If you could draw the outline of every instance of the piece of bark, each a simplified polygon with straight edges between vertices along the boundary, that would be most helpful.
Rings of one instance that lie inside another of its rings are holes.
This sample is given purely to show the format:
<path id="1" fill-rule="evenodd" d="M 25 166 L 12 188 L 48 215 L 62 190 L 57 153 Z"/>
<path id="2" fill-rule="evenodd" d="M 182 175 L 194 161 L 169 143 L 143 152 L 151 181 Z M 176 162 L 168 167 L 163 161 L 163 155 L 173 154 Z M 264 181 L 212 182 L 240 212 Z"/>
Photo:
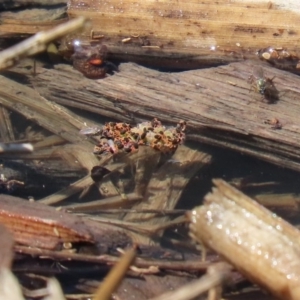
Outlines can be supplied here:
<path id="1" fill-rule="evenodd" d="M 13 235 L 16 242 L 20 244 L 40 248 L 36 250 L 41 252 L 44 249 L 57 249 L 62 248 L 64 243 L 73 243 L 84 242 L 88 244 L 88 248 L 94 249 L 98 254 L 105 253 L 109 253 L 119 247 L 125 248 L 133 244 L 132 239 L 126 231 L 111 225 L 106 225 L 76 216 L 36 202 L 29 202 L 23 199 L 6 195 L 0 195 L 0 222 L 6 226 Z"/>
<path id="2" fill-rule="evenodd" d="M 44 205 L 35 202 L 31 202 L 18 198 L 6 195 L 0 195 L 0 222 L 6 226 L 12 233 L 16 242 L 34 247 L 53 249 L 62 245 L 62 243 L 73 242 L 94 242 L 94 238 L 90 231 L 80 218 Z"/>
<path id="3" fill-rule="evenodd" d="M 196 208 L 190 212 L 189 217 L 191 222 L 190 227 L 190 234 L 193 239 L 212 249 L 229 262 L 247 278 L 265 288 L 278 298 L 294 300 L 299 299 L 300 295 L 299 280 L 300 276 L 299 269 L 300 244 L 299 239 L 300 235 L 300 231 L 285 221 L 263 207 L 253 200 L 231 186 L 222 180 L 212 180 L 216 186 L 211 193 L 206 195 L 204 205 Z"/>
<path id="4" fill-rule="evenodd" d="M 299 87 L 300 80 L 298 76 L 261 64 L 250 61 L 245 61 L 220 67 L 176 73 L 164 73 L 129 63 L 120 65 L 120 72 L 115 74 L 100 81 L 95 81 L 84 78 L 80 73 L 65 65 L 59 65 L 52 69 L 37 68 L 37 75 L 32 81 L 37 91 L 46 98 L 67 106 L 75 107 L 115 119 L 132 122 L 157 117 L 163 122 L 172 122 L 183 119 L 187 121 L 188 127 L 187 138 L 201 142 L 231 149 L 265 160 L 274 164 L 300 171 L 300 127 L 298 123 L 298 117 L 300 113 L 299 96 Z M 275 76 L 274 85 L 278 91 L 278 99 L 273 99 L 275 103 L 269 103 L 257 92 L 251 89 L 251 85 L 248 81 L 254 69 L 262 67 L 267 78 Z M 282 129 L 274 129 L 267 121 L 276 118 L 282 123 Z M 64 82 L 70 83 L 65 86 Z"/>
<path id="5" fill-rule="evenodd" d="M 81 33 L 67 38 L 68 43 L 72 38 L 78 39 L 85 43 L 101 43 L 107 46 L 112 57 L 129 61 L 141 62 L 153 66 L 162 66 L 172 68 L 197 68 L 214 64 L 220 64 L 243 60 L 245 58 L 259 58 L 256 54 L 259 49 L 271 46 L 279 48 L 287 48 L 286 55 L 292 53 L 296 56 L 296 60 L 286 60 L 287 65 L 296 68 L 297 61 L 299 61 L 299 51 L 296 46 L 299 36 L 299 9 L 297 0 L 287 2 L 283 0 L 271 1 L 267 0 L 255 1 L 250 0 L 229 2 L 225 0 L 214 2 L 208 0 L 199 2 L 183 0 L 176 1 L 166 0 L 158 3 L 150 0 L 138 2 L 131 0 L 120 3 L 118 0 L 69 0 L 68 13 L 71 18 L 78 16 L 85 16 L 91 20 L 92 26 Z"/>

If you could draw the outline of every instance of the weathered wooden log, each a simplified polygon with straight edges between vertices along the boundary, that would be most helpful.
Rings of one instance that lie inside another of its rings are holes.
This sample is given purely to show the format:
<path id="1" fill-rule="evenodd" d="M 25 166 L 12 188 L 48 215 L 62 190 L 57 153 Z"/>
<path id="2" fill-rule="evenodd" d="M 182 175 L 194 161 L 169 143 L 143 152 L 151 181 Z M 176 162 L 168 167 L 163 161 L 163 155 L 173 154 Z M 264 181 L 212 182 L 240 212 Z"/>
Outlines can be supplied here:
<path id="1" fill-rule="evenodd" d="M 183 119 L 187 121 L 189 130 L 187 138 L 205 143 L 236 150 L 278 165 L 300 171 L 300 128 L 298 117 L 300 112 L 299 101 L 299 77 L 295 75 L 263 65 L 266 78 L 276 77 L 273 81 L 275 89 L 279 92 L 271 99 L 267 99 L 252 88 L 248 80 L 256 67 L 262 66 L 249 61 L 216 68 L 178 73 L 164 73 L 148 69 L 132 64 L 124 64 L 120 66 L 120 72 L 112 76 L 99 81 L 94 81 L 84 78 L 80 73 L 65 65 L 59 65 L 52 69 L 37 68 L 37 74 L 32 81 L 37 91 L 47 99 L 55 101 L 61 104 L 79 108 L 119 120 L 133 122 L 143 119 L 157 117 L 164 122 L 174 123 L 178 120 Z M 281 124 L 281 129 L 271 124 L 276 120 Z"/>

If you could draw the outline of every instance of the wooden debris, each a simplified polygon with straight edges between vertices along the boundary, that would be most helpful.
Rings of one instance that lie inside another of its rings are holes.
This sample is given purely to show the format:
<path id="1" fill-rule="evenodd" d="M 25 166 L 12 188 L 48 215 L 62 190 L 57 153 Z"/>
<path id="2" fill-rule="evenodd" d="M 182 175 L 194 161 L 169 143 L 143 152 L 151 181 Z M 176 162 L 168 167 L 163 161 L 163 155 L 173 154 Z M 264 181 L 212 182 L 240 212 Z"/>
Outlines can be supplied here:
<path id="1" fill-rule="evenodd" d="M 97 255 L 93 255 L 82 253 L 75 253 L 64 251 L 56 251 L 44 249 L 32 248 L 29 246 L 22 246 L 16 245 L 14 248 L 17 253 L 23 254 L 27 254 L 34 257 L 46 257 L 51 260 L 68 261 L 73 261 L 90 263 L 102 265 L 112 265 L 116 264 L 119 260 L 119 258 L 115 256 L 105 254 Z M 197 260 L 193 259 L 185 261 L 179 260 L 173 260 L 169 261 L 163 258 L 161 259 L 149 259 L 137 258 L 135 262 L 135 266 L 141 268 L 149 268 L 155 266 L 162 270 L 167 270 L 192 272 L 196 271 L 201 273 L 205 272 L 212 262 L 211 261 L 201 262 L 198 255 Z M 215 261 L 217 259 L 215 257 L 211 260 Z"/>
<path id="2" fill-rule="evenodd" d="M 177 150 L 174 155 L 161 166 L 150 179 L 144 194 L 142 201 L 133 205 L 132 209 L 153 209 L 162 210 L 175 208 L 185 187 L 196 172 L 205 167 L 211 162 L 211 156 L 207 153 L 192 149 L 186 146 L 182 145 Z M 171 216 L 159 216 L 149 213 L 127 213 L 123 218 L 127 221 L 138 222 L 141 227 L 145 226 L 149 228 L 161 224 L 162 229 L 166 226 L 171 219 Z M 137 237 L 139 243 L 149 243 L 145 240 L 149 238 L 144 234 Z M 164 232 L 162 230 L 160 235 Z"/>
<path id="3" fill-rule="evenodd" d="M 254 282 L 267 289 L 277 297 L 283 299 L 295 300 L 300 298 L 299 278 L 300 262 L 299 256 L 300 250 L 300 241 L 299 243 L 300 232 L 290 224 L 275 215 L 251 199 L 221 180 L 214 180 L 215 187 L 213 191 L 206 196 L 204 205 L 194 209 L 189 215 L 190 223 L 190 234 L 193 239 L 202 243 L 217 252 L 234 266 L 238 270 L 249 279 Z"/>
<path id="4" fill-rule="evenodd" d="M 126 211 L 125 207 L 128 205 L 131 205 L 136 202 L 142 200 L 142 196 L 140 196 L 135 193 L 129 193 L 131 194 L 126 194 L 125 198 L 120 195 L 111 197 L 104 199 L 86 202 L 84 203 L 77 203 L 66 205 L 63 207 L 69 211 L 75 213 L 92 213 L 98 212 L 102 210 L 102 213 L 107 213 L 107 210 L 111 208 L 118 207 L 122 207 L 122 209 L 116 210 L 120 213 L 124 213 Z M 38 201 L 41 202 L 46 203 L 46 199 L 42 199 L 44 200 Z"/>
<path id="5" fill-rule="evenodd" d="M 296 65 L 299 60 L 299 52 L 296 46 L 299 36 L 299 8 L 291 2 L 280 0 L 270 8 L 269 0 L 253 1 L 249 0 L 245 2 L 241 0 L 228 3 L 226 0 L 221 0 L 217 2 L 205 1 L 200 2 L 183 0 L 176 1 L 166 0 L 159 4 L 149 0 L 137 4 L 133 1 L 120 2 L 117 0 L 70 0 L 68 8 L 69 17 L 85 16 L 92 21 L 92 27 L 79 34 L 68 37 L 67 42 L 76 39 L 88 44 L 93 43 L 105 44 L 114 58 L 130 61 L 141 62 L 145 64 L 175 68 L 183 68 L 187 69 L 203 67 L 205 65 L 220 64 L 244 60 L 245 58 L 258 59 L 257 50 L 272 46 L 289 50 L 285 51 L 298 57 L 296 62 L 286 61 L 287 67 L 296 70 Z M 103 36 L 100 40 L 93 36 Z M 284 20 L 289 20 L 288 25 Z M 280 64 L 284 65 L 282 59 Z"/>
<path id="6" fill-rule="evenodd" d="M 83 28 L 86 23 L 86 19 L 82 17 L 77 18 L 64 24 L 59 25 L 54 28 L 44 32 L 40 32 L 34 36 L 12 47 L 0 52 L 0 69 L 5 69 L 13 66 L 16 62 L 22 58 L 36 54 L 45 50 L 49 43 L 75 31 Z"/>
<path id="7" fill-rule="evenodd" d="M 47 205 L 51 205 L 56 204 L 64 200 L 70 196 L 80 192 L 87 186 L 91 185 L 93 183 L 91 178 L 90 175 L 89 175 L 80 179 L 64 189 L 48 196 L 38 201 L 40 203 L 46 204 Z"/>
<path id="8" fill-rule="evenodd" d="M 63 245 L 63 243 L 84 241 L 92 243 L 94 242 L 94 238 L 90 231 L 80 218 L 71 215 L 34 202 L 26 202 L 25 200 L 5 195 L 0 195 L 0 222 L 6 226 L 12 233 L 16 242 L 34 247 L 49 249 L 53 249 Z"/>
<path id="9" fill-rule="evenodd" d="M 15 140 L 14 132 L 13 130 L 13 126 L 11 122 L 10 117 L 9 111 L 5 108 L 4 107 L 0 107 L 0 133 L 1 141 L 4 143 L 10 142 Z"/>
<path id="10" fill-rule="evenodd" d="M 130 266 L 134 261 L 137 254 L 136 248 L 132 248 L 125 252 L 118 263 L 112 268 L 110 272 L 106 277 L 96 292 L 93 299 L 96 300 L 110 300 L 113 292 L 115 291 L 120 284 Z"/>
<path id="11" fill-rule="evenodd" d="M 42 96 L 58 103 L 75 107 L 109 117 L 131 122 L 157 117 L 164 122 L 174 123 L 174 120 L 186 119 L 189 130 L 186 138 L 201 142 L 227 148 L 265 160 L 271 163 L 296 170 L 300 170 L 300 129 L 298 118 L 300 112 L 299 99 L 299 77 L 295 75 L 266 66 L 249 61 L 235 63 L 227 66 L 177 73 L 164 73 L 149 69 L 129 63 L 120 66 L 120 72 L 101 81 L 101 89 L 99 82 L 86 79 L 80 73 L 65 65 L 59 65 L 52 69 L 38 68 L 36 77 L 31 81 Z M 279 92 L 278 100 L 271 104 L 261 101 L 261 95 L 253 91 L 249 92 L 251 85 L 247 82 L 255 66 L 262 66 L 265 74 L 269 79 L 275 76 L 274 85 Z M 278 119 L 282 125 L 281 130 L 273 130 L 269 124 L 264 124 L 265 120 L 274 118 Z M 229 79 L 235 81 L 235 87 L 228 83 Z M 67 80 L 69 85 L 64 85 Z"/>

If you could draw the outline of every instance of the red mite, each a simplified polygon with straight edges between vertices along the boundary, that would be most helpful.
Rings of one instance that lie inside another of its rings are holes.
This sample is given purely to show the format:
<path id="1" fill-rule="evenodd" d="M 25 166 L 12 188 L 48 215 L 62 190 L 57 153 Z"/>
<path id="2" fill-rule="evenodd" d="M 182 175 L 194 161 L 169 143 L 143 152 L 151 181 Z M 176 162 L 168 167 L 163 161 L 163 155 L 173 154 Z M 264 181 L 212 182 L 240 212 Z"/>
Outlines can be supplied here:
<path id="1" fill-rule="evenodd" d="M 97 59 L 92 59 L 88 61 L 89 63 L 95 66 L 101 66 L 103 64 L 103 60 L 101 59 L 99 59 L 95 58 Z"/>
<path id="2" fill-rule="evenodd" d="M 117 71 L 117 67 L 110 62 L 106 61 L 107 53 L 107 47 L 104 45 L 93 45 L 95 46 L 87 45 L 81 45 L 79 41 L 74 41 L 74 53 L 72 56 L 73 64 L 74 68 L 81 72 L 85 77 L 92 79 L 98 79 L 106 77 L 106 73 L 114 70 Z"/>

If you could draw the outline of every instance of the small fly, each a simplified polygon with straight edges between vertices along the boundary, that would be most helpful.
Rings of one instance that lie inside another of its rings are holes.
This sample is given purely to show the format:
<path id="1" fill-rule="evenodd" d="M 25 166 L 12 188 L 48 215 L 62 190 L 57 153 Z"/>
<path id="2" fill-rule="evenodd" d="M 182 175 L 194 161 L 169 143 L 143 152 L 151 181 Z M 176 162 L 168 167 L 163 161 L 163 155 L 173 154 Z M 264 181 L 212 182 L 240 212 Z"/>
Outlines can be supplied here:
<path id="1" fill-rule="evenodd" d="M 275 77 L 275 75 L 273 78 L 269 78 L 265 77 L 262 67 L 257 67 L 253 69 L 253 74 L 250 76 L 248 81 L 251 85 L 250 91 L 253 89 L 258 93 L 262 95 L 264 100 L 265 99 L 269 102 L 274 102 L 278 100 L 278 92 L 274 85 L 273 81 Z"/>

